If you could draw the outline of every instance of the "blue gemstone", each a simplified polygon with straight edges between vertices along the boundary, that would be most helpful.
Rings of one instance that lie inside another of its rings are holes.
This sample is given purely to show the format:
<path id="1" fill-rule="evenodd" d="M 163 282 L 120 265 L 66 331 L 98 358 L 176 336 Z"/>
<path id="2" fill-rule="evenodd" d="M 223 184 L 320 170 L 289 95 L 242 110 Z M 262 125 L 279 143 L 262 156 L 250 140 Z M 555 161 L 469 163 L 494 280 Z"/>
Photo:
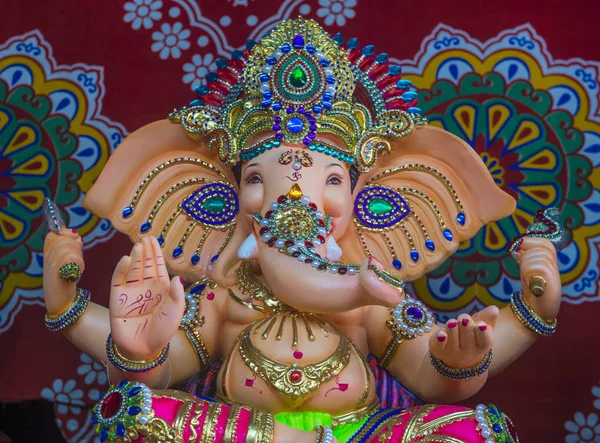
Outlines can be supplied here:
<path id="1" fill-rule="evenodd" d="M 269 57 L 266 61 L 266 63 L 270 65 L 274 65 L 276 63 L 277 59 L 274 57 Z"/>
<path id="2" fill-rule="evenodd" d="M 321 65 L 326 68 L 330 65 L 330 62 L 329 61 L 325 59 L 321 59 L 320 62 Z"/>
<path id="3" fill-rule="evenodd" d="M 228 62 L 226 59 L 222 58 L 217 58 L 215 61 L 217 68 L 222 69 L 226 68 L 228 64 Z"/>
<path id="4" fill-rule="evenodd" d="M 331 101 L 332 98 L 332 94 L 329 92 L 325 92 L 323 95 L 323 99 L 327 101 Z"/>
<path id="5" fill-rule="evenodd" d="M 460 212 L 457 216 L 456 218 L 459 224 L 464 225 L 466 220 L 466 217 L 464 213 Z"/>
<path id="6" fill-rule="evenodd" d="M 133 208 L 130 206 L 124 208 L 122 214 L 124 218 L 125 218 L 131 215 L 133 211 Z"/>
<path id="7" fill-rule="evenodd" d="M 398 259 L 394 259 L 392 262 L 392 264 L 395 268 L 400 270 L 402 268 L 402 264 L 400 260 Z"/>
<path id="8" fill-rule="evenodd" d="M 402 70 L 403 69 L 399 66 L 395 65 L 390 65 L 388 68 L 388 73 L 393 76 L 401 74 Z"/>
<path id="9" fill-rule="evenodd" d="M 406 311 L 406 315 L 408 320 L 413 322 L 417 322 L 421 320 L 422 320 L 424 315 L 422 310 L 419 308 L 415 306 L 410 306 Z"/>
<path id="10" fill-rule="evenodd" d="M 435 249 L 435 244 L 431 239 L 427 239 L 425 242 L 426 247 L 431 250 L 434 251 Z"/>
<path id="11" fill-rule="evenodd" d="M 127 379 L 123 379 L 118 385 L 119 388 L 124 388 L 127 384 L 128 383 Z"/>
<path id="12" fill-rule="evenodd" d="M 337 32 L 333 38 L 333 40 L 337 42 L 339 46 L 340 45 L 343 44 L 344 40 L 344 39 L 341 33 Z"/>
<path id="13" fill-rule="evenodd" d="M 205 104 L 203 100 L 199 99 L 197 99 L 190 102 L 190 106 L 203 106 Z"/>
<path id="14" fill-rule="evenodd" d="M 300 133 L 303 129 L 304 127 L 304 123 L 302 119 L 298 117 L 292 117 L 287 121 L 286 126 L 289 131 L 294 134 Z"/>
<path id="15" fill-rule="evenodd" d="M 452 241 L 453 237 L 452 231 L 448 229 L 445 229 L 443 232 L 444 237 L 449 241 Z"/>
<path id="16" fill-rule="evenodd" d="M 396 82 L 396 87 L 400 89 L 406 89 L 411 87 L 412 86 L 412 82 L 408 80 L 400 80 Z"/>
<path id="17" fill-rule="evenodd" d="M 418 97 L 417 93 L 413 91 L 408 91 L 404 93 L 403 93 L 401 97 L 404 102 L 408 102 L 412 101 Z"/>
<path id="18" fill-rule="evenodd" d="M 248 39 L 246 43 L 246 47 L 248 50 L 252 50 L 253 47 L 257 44 L 255 40 L 251 39 Z"/>
<path id="19" fill-rule="evenodd" d="M 267 82 L 270 78 L 270 76 L 268 74 L 264 73 L 259 76 L 259 80 L 262 82 Z"/>
<path id="20" fill-rule="evenodd" d="M 216 255 L 211 258 L 211 263 L 213 263 L 219 258 L 219 254 Z"/>
<path id="21" fill-rule="evenodd" d="M 500 433 L 502 432 L 502 428 L 498 423 L 494 423 L 496 424 L 493 424 L 492 428 L 496 433 Z"/>
<path id="22" fill-rule="evenodd" d="M 95 413 L 94 413 L 91 420 L 92 424 L 96 424 L 100 421 L 99 420 Z"/>
<path id="23" fill-rule="evenodd" d="M 128 413 L 130 416 L 134 416 L 139 414 L 141 412 L 141 408 L 138 406 L 132 406 L 128 408 Z"/>
<path id="24" fill-rule="evenodd" d="M 411 259 L 415 262 L 417 262 L 419 258 L 419 254 L 418 251 L 414 250 L 413 249 L 410 253 L 410 255 Z"/>
<path id="25" fill-rule="evenodd" d="M 214 72 L 208 72 L 205 77 L 208 82 L 212 82 L 217 80 L 218 78 L 218 74 Z"/>
<path id="26" fill-rule="evenodd" d="M 312 45 L 307 45 L 305 49 L 310 54 L 314 54 L 316 52 L 316 48 Z"/>
<path id="27" fill-rule="evenodd" d="M 194 295 L 201 293 L 206 287 L 205 283 L 194 287 L 190 290 L 190 293 Z"/>
<path id="28" fill-rule="evenodd" d="M 282 109 L 282 104 L 279 102 L 274 102 L 272 106 L 272 108 L 274 111 L 278 111 Z"/>
<path id="29" fill-rule="evenodd" d="M 195 92 L 199 95 L 206 95 L 209 91 L 209 89 L 207 85 L 201 85 L 195 88 Z"/>
<path id="30" fill-rule="evenodd" d="M 182 253 L 183 252 L 181 247 L 176 247 L 173 251 L 172 253 L 173 257 L 177 257 L 181 255 Z"/>
<path id="31" fill-rule="evenodd" d="M 388 54 L 386 53 L 380 53 L 375 57 L 375 61 L 380 64 L 383 64 L 387 62 L 388 60 Z"/>
<path id="32" fill-rule="evenodd" d="M 163 246 L 164 244 L 164 238 L 162 237 L 157 237 L 157 240 L 160 246 Z"/>
<path id="33" fill-rule="evenodd" d="M 358 47 L 359 43 L 358 38 L 351 38 L 347 43 L 348 48 L 352 49 L 356 49 Z"/>
<path id="34" fill-rule="evenodd" d="M 416 107 L 410 107 L 406 110 L 410 113 L 421 115 L 422 114 L 422 110 L 420 108 Z"/>
<path id="35" fill-rule="evenodd" d="M 272 92 L 269 90 L 268 90 L 263 93 L 263 98 L 266 100 L 270 100 L 272 97 Z"/>
<path id="36" fill-rule="evenodd" d="M 132 388 L 127 392 L 128 396 L 132 397 L 136 395 L 140 392 L 141 392 L 142 388 L 139 386 L 137 386 Z"/>
<path id="37" fill-rule="evenodd" d="M 312 109 L 314 113 L 319 114 L 321 113 L 323 109 L 322 108 L 320 105 L 314 105 Z"/>
<path id="38" fill-rule="evenodd" d="M 373 54 L 375 50 L 375 49 L 374 45 L 366 45 L 362 50 L 362 54 L 365 56 L 369 56 Z"/>
<path id="39" fill-rule="evenodd" d="M 122 423 L 117 423 L 115 430 L 115 431 L 118 436 L 124 437 L 126 432 L 126 428 L 125 427 Z"/>
<path id="40" fill-rule="evenodd" d="M 302 35 L 296 35 L 293 39 L 292 43 L 293 47 L 297 49 L 301 49 L 303 48 L 305 43 Z"/>
<path id="41" fill-rule="evenodd" d="M 200 258 L 197 254 L 195 254 L 191 257 L 191 261 L 192 265 L 196 265 L 199 262 Z"/>
<path id="42" fill-rule="evenodd" d="M 141 232 L 145 232 L 149 230 L 151 228 L 151 224 L 148 222 L 144 222 L 146 223 L 143 223 L 140 229 Z"/>
<path id="43" fill-rule="evenodd" d="M 243 58 L 243 52 L 239 50 L 233 50 L 231 54 L 232 60 L 239 60 Z"/>
<path id="44" fill-rule="evenodd" d="M 292 47 L 288 44 L 284 44 L 281 48 L 281 51 L 284 53 L 286 53 L 290 52 L 291 48 Z"/>
<path id="45" fill-rule="evenodd" d="M 332 108 L 332 104 L 330 102 L 326 101 L 322 100 L 324 101 L 321 101 L 321 105 L 326 109 L 328 110 Z"/>
<path id="46" fill-rule="evenodd" d="M 332 76 L 328 76 L 326 79 L 327 83 L 330 84 L 334 84 L 336 83 L 336 79 Z"/>
<path id="47" fill-rule="evenodd" d="M 109 432 L 108 428 L 104 428 L 101 432 L 100 434 L 100 438 L 101 442 L 104 442 L 108 437 Z"/>
<path id="48" fill-rule="evenodd" d="M 267 108 L 271 105 L 272 101 L 273 100 L 264 100 L 261 102 L 261 106 L 265 108 Z"/>

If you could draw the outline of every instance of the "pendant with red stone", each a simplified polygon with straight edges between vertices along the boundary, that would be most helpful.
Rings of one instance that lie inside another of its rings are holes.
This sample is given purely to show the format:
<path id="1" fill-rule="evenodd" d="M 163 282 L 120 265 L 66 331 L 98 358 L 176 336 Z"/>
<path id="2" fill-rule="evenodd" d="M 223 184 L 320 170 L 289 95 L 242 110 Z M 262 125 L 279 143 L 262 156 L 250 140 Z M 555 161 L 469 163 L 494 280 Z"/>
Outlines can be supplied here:
<path id="1" fill-rule="evenodd" d="M 303 374 L 301 371 L 297 370 L 294 370 L 290 372 L 289 376 L 290 382 L 294 383 L 295 384 L 301 382 L 303 378 Z"/>

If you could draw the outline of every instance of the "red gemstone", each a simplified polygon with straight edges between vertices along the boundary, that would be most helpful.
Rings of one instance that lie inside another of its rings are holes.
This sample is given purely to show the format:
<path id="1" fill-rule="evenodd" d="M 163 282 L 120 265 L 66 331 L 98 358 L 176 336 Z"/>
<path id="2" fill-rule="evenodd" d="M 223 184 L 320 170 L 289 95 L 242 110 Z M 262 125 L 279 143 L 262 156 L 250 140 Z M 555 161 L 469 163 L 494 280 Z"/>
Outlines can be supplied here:
<path id="1" fill-rule="evenodd" d="M 104 419 L 108 419 L 114 417 L 118 413 L 121 408 L 122 403 L 123 399 L 121 393 L 114 391 L 106 396 L 101 404 L 100 413 Z"/>
<path id="2" fill-rule="evenodd" d="M 296 383 L 300 381 L 302 378 L 302 373 L 299 371 L 292 371 L 290 375 L 290 380 L 292 383 Z"/>
<path id="3" fill-rule="evenodd" d="M 305 241 L 305 246 L 309 248 L 313 248 L 314 247 L 313 243 L 309 241 Z"/>
<path id="4" fill-rule="evenodd" d="M 305 261 L 305 263 L 312 263 L 313 261 L 314 260 L 310 258 L 306 258 Z"/>
<path id="5" fill-rule="evenodd" d="M 268 240 L 267 245 L 271 247 L 274 246 L 277 240 L 277 238 L 276 237 L 272 237 L 272 238 Z"/>
<path id="6" fill-rule="evenodd" d="M 326 243 L 325 242 L 325 238 L 322 236 L 320 235 L 317 237 L 318 239 L 321 243 L 322 244 Z"/>
<path id="7" fill-rule="evenodd" d="M 269 232 L 269 228 L 265 227 L 264 227 L 259 230 L 261 231 L 259 231 L 261 236 L 268 232 Z"/>
<path id="8" fill-rule="evenodd" d="M 513 423 L 508 416 L 504 416 L 507 426 L 507 428 L 510 434 L 515 442 L 519 442 L 519 439 L 517 434 L 516 429 Z"/>
<path id="9" fill-rule="evenodd" d="M 294 245 L 295 244 L 294 241 L 290 240 L 286 240 L 284 243 L 285 246 L 290 247 Z"/>
<path id="10" fill-rule="evenodd" d="M 207 295 L 207 299 L 209 300 L 213 300 L 215 296 L 216 295 L 212 292 L 209 292 Z"/>
<path id="11" fill-rule="evenodd" d="M 345 275 L 347 272 L 347 271 L 346 267 L 342 266 L 341 265 L 338 269 L 338 273 L 341 275 Z"/>
<path id="12" fill-rule="evenodd" d="M 285 195 L 282 195 L 278 197 L 277 202 L 280 204 L 284 203 L 286 200 L 287 199 Z"/>
<path id="13" fill-rule="evenodd" d="M 323 220 L 319 219 L 318 222 L 321 227 L 324 227 L 325 225 Z"/>
<path id="14" fill-rule="evenodd" d="M 309 203 L 309 207 L 314 211 L 317 211 L 317 206 L 314 202 L 310 202 L 312 203 Z"/>
<path id="15" fill-rule="evenodd" d="M 266 212 L 264 218 L 270 218 L 273 212 L 272 211 L 268 211 L 267 214 Z"/>

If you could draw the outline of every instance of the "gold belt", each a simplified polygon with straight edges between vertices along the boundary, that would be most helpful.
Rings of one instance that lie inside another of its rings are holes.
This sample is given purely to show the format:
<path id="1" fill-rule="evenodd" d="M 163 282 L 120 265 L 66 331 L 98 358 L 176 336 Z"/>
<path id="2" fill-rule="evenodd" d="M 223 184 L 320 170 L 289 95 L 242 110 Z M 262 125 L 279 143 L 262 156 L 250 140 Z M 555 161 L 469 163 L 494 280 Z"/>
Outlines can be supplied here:
<path id="1" fill-rule="evenodd" d="M 333 428 L 345 424 L 356 423 L 363 419 L 368 417 L 380 409 L 379 399 L 377 397 L 369 404 L 359 409 L 349 412 L 337 415 L 332 417 L 332 422 Z"/>

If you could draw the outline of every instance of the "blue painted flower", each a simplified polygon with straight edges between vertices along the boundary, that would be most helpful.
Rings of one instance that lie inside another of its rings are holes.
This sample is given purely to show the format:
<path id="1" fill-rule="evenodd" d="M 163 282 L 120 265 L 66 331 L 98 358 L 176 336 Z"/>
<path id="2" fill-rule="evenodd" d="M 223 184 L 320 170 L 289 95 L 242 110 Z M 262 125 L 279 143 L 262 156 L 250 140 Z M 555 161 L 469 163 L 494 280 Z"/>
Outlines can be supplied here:
<path id="1" fill-rule="evenodd" d="M 216 68 L 213 55 L 208 53 L 203 56 L 196 54 L 192 56 L 191 62 L 183 64 L 183 68 L 184 74 L 182 78 L 183 82 L 190 85 L 191 89 L 193 90 L 204 82 L 204 78 L 209 71 Z"/>
<path id="2" fill-rule="evenodd" d="M 56 379 L 52 385 L 52 389 L 48 388 L 42 389 L 41 394 L 42 397 L 48 400 L 56 403 L 58 414 L 66 414 L 69 410 L 74 414 L 79 414 L 81 411 L 81 406 L 85 405 L 81 399 L 83 398 L 83 393 L 81 389 L 75 389 L 76 384 L 75 380 L 68 380 L 65 384 L 61 379 Z"/>
<path id="3" fill-rule="evenodd" d="M 593 413 L 589 414 L 587 417 L 581 412 L 576 412 L 573 421 L 569 420 L 565 423 L 565 429 L 571 433 L 567 435 L 565 439 L 566 443 L 572 443 L 589 442 L 600 443 L 600 426 L 597 414 Z"/>
<path id="4" fill-rule="evenodd" d="M 183 26 L 181 22 L 177 22 L 172 26 L 166 22 L 162 24 L 160 30 L 153 33 L 152 38 L 156 41 L 152 44 L 151 48 L 153 52 L 159 52 L 159 56 L 163 61 L 170 57 L 178 60 L 181 56 L 181 50 L 186 50 L 190 48 L 190 44 L 187 40 L 191 33 L 189 29 L 183 29 Z"/>
<path id="5" fill-rule="evenodd" d="M 325 17 L 324 24 L 328 26 L 332 25 L 335 22 L 337 26 L 344 26 L 346 23 L 346 19 L 351 19 L 355 17 L 356 13 L 353 9 L 357 5 L 357 0 L 319 0 L 319 5 L 321 6 L 317 11 L 317 16 L 322 18 Z"/>
<path id="6" fill-rule="evenodd" d="M 162 14 L 159 10 L 162 6 L 162 0 L 133 0 L 133 1 L 125 3 L 124 8 L 126 12 L 123 19 L 126 23 L 131 23 L 132 29 L 139 30 L 143 24 L 144 29 L 151 29 L 155 21 L 162 19 Z"/>
<path id="7" fill-rule="evenodd" d="M 79 366 L 77 369 L 77 373 L 80 375 L 85 375 L 84 381 L 87 385 L 94 383 L 95 379 L 99 385 L 105 385 L 107 381 L 107 376 L 104 367 L 99 363 L 94 361 L 92 358 L 85 354 L 81 354 L 80 359 L 84 364 Z"/>
<path id="8" fill-rule="evenodd" d="M 593 396 L 596 397 L 596 398 L 593 403 L 593 404 L 595 408 L 600 410 L 600 386 L 594 386 L 591 391 L 592 391 Z"/>

